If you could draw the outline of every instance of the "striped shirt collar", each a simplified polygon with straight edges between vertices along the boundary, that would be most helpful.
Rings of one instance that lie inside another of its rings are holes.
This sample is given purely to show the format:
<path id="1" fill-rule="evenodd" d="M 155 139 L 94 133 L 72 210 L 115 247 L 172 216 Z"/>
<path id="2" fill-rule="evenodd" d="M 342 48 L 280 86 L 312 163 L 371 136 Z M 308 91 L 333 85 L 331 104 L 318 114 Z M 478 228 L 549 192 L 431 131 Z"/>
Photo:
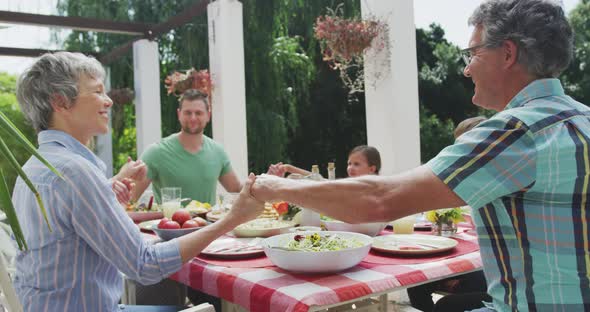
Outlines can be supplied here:
<path id="1" fill-rule="evenodd" d="M 508 104 L 504 110 L 524 106 L 528 102 L 532 100 L 544 97 L 553 96 L 565 96 L 564 90 L 559 80 L 555 78 L 548 78 L 546 79 L 539 79 L 532 82 L 519 92 Z"/>
<path id="2" fill-rule="evenodd" d="M 106 175 L 106 166 L 103 161 L 98 158 L 93 152 L 80 142 L 73 137 L 67 133 L 62 131 L 56 130 L 45 130 L 38 133 L 38 142 L 40 147 L 43 145 L 51 143 L 55 143 L 60 145 L 72 152 L 79 155 L 92 163 L 102 172 Z"/>

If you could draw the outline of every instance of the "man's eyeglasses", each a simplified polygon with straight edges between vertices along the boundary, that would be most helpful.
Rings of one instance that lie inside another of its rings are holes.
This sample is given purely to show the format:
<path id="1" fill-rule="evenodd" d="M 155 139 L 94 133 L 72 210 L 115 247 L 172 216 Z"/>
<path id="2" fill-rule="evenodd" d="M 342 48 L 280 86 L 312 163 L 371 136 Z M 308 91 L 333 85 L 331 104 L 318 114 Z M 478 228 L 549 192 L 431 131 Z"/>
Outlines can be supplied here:
<path id="1" fill-rule="evenodd" d="M 486 46 L 486 44 L 482 44 L 460 50 L 460 54 L 466 66 L 469 66 L 470 65 L 472 60 L 475 55 L 476 50 L 478 49 Z"/>

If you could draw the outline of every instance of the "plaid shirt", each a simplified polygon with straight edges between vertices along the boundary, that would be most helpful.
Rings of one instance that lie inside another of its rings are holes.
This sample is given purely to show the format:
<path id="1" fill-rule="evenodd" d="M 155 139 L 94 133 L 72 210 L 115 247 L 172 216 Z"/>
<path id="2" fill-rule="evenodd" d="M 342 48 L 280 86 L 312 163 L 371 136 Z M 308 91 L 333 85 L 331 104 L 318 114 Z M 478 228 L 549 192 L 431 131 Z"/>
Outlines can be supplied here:
<path id="1" fill-rule="evenodd" d="M 500 311 L 577 311 L 590 310 L 590 243 L 589 226 L 590 202 L 589 198 L 590 178 L 590 109 L 566 95 L 558 79 L 542 79 L 531 83 L 514 97 L 504 110 L 458 138 L 455 144 L 446 148 L 428 164 L 435 174 L 469 205 L 473 207 L 489 294 L 493 297 L 494 308 Z"/>

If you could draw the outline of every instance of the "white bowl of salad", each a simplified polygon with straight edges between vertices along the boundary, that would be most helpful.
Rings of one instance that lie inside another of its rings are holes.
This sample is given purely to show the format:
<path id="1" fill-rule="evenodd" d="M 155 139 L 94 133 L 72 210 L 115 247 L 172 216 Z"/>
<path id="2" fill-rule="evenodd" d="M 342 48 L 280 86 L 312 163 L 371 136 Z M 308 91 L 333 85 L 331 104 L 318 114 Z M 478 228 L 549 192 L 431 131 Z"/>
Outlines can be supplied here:
<path id="1" fill-rule="evenodd" d="M 387 223 L 383 222 L 367 223 L 352 224 L 333 219 L 326 216 L 322 216 L 322 222 L 328 231 L 342 231 L 359 233 L 364 234 L 370 236 L 376 236 L 386 227 Z"/>
<path id="2" fill-rule="evenodd" d="M 262 243 L 265 253 L 272 263 L 285 270 L 302 273 L 324 273 L 341 271 L 355 266 L 363 260 L 368 254 L 374 239 L 366 235 L 358 233 L 333 231 L 310 231 L 308 232 L 302 232 L 290 233 L 278 235 L 265 239 Z"/>

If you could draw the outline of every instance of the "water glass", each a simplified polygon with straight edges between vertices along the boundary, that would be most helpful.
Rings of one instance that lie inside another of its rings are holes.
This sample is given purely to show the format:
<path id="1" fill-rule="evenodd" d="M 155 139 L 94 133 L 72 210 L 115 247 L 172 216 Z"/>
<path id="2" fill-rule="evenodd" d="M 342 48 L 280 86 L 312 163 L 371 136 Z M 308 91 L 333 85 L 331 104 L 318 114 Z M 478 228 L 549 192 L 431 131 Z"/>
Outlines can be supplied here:
<path id="1" fill-rule="evenodd" d="M 223 195 L 221 210 L 225 212 L 229 211 L 232 207 L 234 203 L 238 198 L 239 197 L 239 193 L 227 193 Z"/>
<path id="2" fill-rule="evenodd" d="M 170 219 L 174 213 L 181 208 L 181 187 L 166 187 L 161 189 L 162 208 L 163 216 Z"/>
<path id="3" fill-rule="evenodd" d="M 391 223 L 393 227 L 393 230 L 395 234 L 412 234 L 414 231 L 414 225 L 416 221 L 416 215 L 410 215 L 396 220 Z"/>

